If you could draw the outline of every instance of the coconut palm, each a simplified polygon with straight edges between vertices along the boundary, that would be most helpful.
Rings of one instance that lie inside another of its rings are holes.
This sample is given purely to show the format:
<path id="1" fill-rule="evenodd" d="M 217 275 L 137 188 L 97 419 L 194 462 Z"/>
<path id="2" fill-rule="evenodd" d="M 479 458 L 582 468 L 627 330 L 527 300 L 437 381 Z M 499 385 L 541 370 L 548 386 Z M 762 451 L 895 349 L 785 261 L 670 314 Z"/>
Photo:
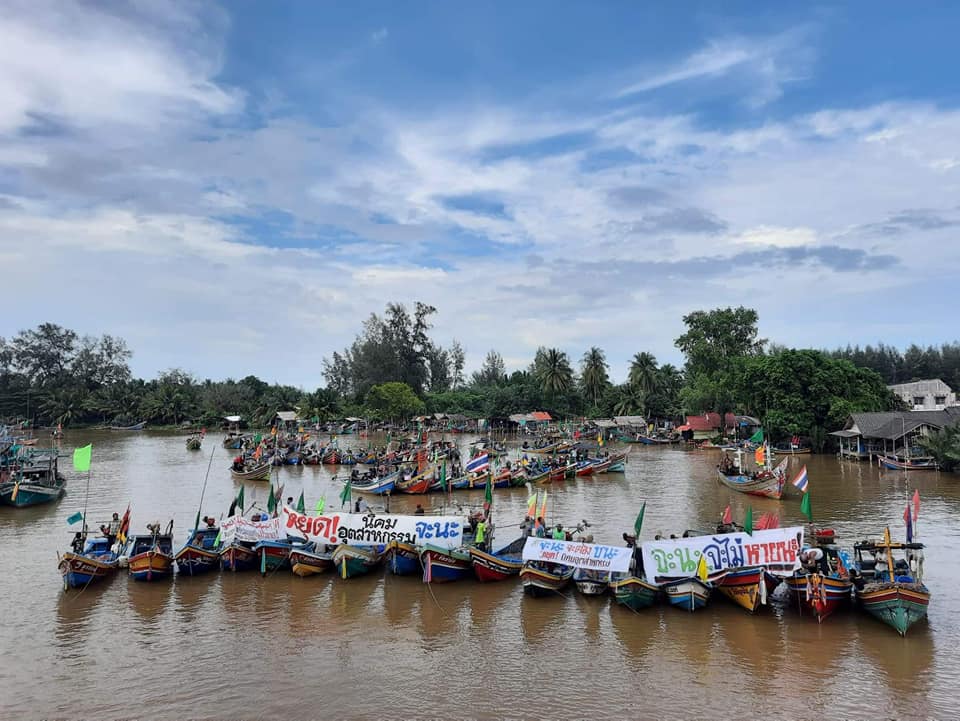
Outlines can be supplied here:
<path id="1" fill-rule="evenodd" d="M 651 353 L 645 352 L 638 352 L 632 359 L 629 371 L 629 383 L 640 389 L 647 395 L 654 390 L 658 380 L 657 375 L 658 365 L 656 359 Z"/>
<path id="2" fill-rule="evenodd" d="M 592 347 L 583 356 L 581 360 L 581 383 L 585 394 L 592 402 L 594 406 L 598 405 L 600 397 L 609 385 L 608 366 L 603 351 L 596 347 Z"/>
<path id="3" fill-rule="evenodd" d="M 646 400 L 646 393 L 639 387 L 631 383 L 627 383 L 619 387 L 619 395 L 616 403 L 614 407 L 614 413 L 619 416 L 626 416 L 640 414 L 644 412 Z"/>
<path id="4" fill-rule="evenodd" d="M 536 365 L 536 377 L 542 391 L 545 395 L 553 395 L 565 392 L 573 385 L 573 372 L 567 354 L 556 348 L 540 349 L 537 354 Z"/>
<path id="5" fill-rule="evenodd" d="M 948 471 L 960 466 L 960 426 L 949 426 L 940 431 L 931 433 L 920 440 L 921 447 L 934 458 L 942 469 Z"/>

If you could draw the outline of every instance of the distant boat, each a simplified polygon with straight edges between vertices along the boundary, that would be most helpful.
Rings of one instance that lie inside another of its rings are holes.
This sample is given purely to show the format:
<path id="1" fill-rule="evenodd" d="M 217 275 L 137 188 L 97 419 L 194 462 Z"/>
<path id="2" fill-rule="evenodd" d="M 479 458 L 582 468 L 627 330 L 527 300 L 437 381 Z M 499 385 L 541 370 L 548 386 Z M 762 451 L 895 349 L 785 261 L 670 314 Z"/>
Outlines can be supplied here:
<path id="1" fill-rule="evenodd" d="M 187 450 L 200 450 L 202 446 L 202 442 L 203 436 L 201 433 L 194 433 L 186 439 L 185 445 Z"/>
<path id="2" fill-rule="evenodd" d="M 139 431 L 144 429 L 147 423 L 145 420 L 141 422 L 130 426 L 109 426 L 109 430 L 114 431 Z"/>
<path id="3" fill-rule="evenodd" d="M 231 466 L 230 472 L 233 480 L 238 481 L 270 481 L 271 467 L 270 463 L 264 463 L 264 464 L 252 467 L 244 466 L 244 470 L 240 471 Z"/>
<path id="4" fill-rule="evenodd" d="M 938 470 L 939 466 L 934 458 L 928 457 L 901 458 L 894 456 L 881 456 L 880 462 L 884 468 L 892 470 Z"/>
<path id="5" fill-rule="evenodd" d="M 55 453 L 44 463 L 37 458 L 33 458 L 34 465 L 27 465 L 13 472 L 7 480 L 0 484 L 0 504 L 21 507 L 33 506 L 54 501 L 65 495 L 66 479 L 57 471 L 57 457 Z"/>

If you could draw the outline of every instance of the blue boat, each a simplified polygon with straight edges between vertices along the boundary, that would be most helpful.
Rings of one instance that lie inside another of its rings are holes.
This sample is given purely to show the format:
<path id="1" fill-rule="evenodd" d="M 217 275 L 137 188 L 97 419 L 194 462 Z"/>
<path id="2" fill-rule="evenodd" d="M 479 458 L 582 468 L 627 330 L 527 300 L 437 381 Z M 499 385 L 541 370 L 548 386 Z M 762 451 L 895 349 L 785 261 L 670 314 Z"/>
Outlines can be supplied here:
<path id="1" fill-rule="evenodd" d="M 209 526 L 192 532 L 186 544 L 175 554 L 174 559 L 180 573 L 193 576 L 205 573 L 219 568 L 219 544 L 217 540 L 220 532 L 219 528 L 215 526 Z"/>
<path id="2" fill-rule="evenodd" d="M 444 549 L 429 545 L 425 545 L 420 552 L 420 558 L 423 570 L 423 582 L 428 583 L 442 583 L 456 581 L 467 577 L 472 574 L 471 556 L 465 551 L 449 549 Z"/>
<path id="3" fill-rule="evenodd" d="M 113 576 L 119 568 L 118 554 L 110 548 L 109 539 L 105 537 L 97 537 L 86 541 L 82 552 L 78 553 L 74 551 L 65 553 L 60 557 L 59 568 L 63 578 L 64 590 L 71 588 L 83 588 L 90 584 Z"/>
<path id="4" fill-rule="evenodd" d="M 391 573 L 398 575 L 410 575 L 419 574 L 422 570 L 418 548 L 411 544 L 398 541 L 392 541 L 387 545 L 386 554 L 387 566 Z"/>
<path id="5" fill-rule="evenodd" d="M 706 607 L 713 586 L 710 582 L 705 583 L 698 578 L 693 578 L 682 579 L 665 583 L 662 588 L 668 601 L 671 605 L 684 610 L 693 611 Z"/>

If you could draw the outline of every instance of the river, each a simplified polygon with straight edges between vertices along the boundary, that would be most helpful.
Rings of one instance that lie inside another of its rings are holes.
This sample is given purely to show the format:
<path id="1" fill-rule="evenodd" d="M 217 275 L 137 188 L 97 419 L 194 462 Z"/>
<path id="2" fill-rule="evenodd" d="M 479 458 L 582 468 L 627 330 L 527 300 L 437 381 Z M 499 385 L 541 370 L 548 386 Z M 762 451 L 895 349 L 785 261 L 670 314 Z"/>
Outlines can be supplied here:
<path id="1" fill-rule="evenodd" d="M 791 471 L 807 463 L 815 521 L 837 530 L 842 545 L 881 535 L 885 524 L 902 540 L 905 500 L 920 489 L 919 539 L 927 543 L 925 579 L 932 595 L 928 621 L 916 624 L 905 639 L 873 618 L 852 610 L 837 613 L 822 624 L 776 604 L 752 616 L 715 595 L 708 608 L 692 615 L 663 605 L 639 613 L 573 591 L 546 600 L 525 597 L 518 581 L 484 585 L 471 581 L 429 587 L 416 578 L 379 573 L 345 581 L 329 575 L 300 579 L 285 571 L 269 575 L 220 573 L 159 583 L 137 583 L 123 575 L 80 592 L 63 592 L 56 557 L 76 531 L 65 520 L 84 505 L 86 479 L 62 459 L 69 495 L 54 504 L 27 509 L 0 508 L 0 649 L 0 718 L 459 718 L 544 718 L 934 717 L 955 716 L 960 682 L 960 603 L 948 590 L 960 577 L 956 552 L 960 530 L 960 476 L 930 472 L 897 473 L 825 456 L 792 457 Z M 712 526 L 728 503 L 739 522 L 750 504 L 755 514 L 778 509 L 784 526 L 803 523 L 797 494 L 779 502 L 739 495 L 714 481 L 717 453 L 635 445 L 626 472 L 550 485 L 547 520 L 568 524 L 587 519 L 598 542 L 620 543 L 644 500 L 647 504 L 642 537 Z M 240 487 L 228 475 L 230 456 L 212 433 L 200 452 L 187 452 L 181 434 L 69 432 L 62 448 L 94 443 L 88 517 L 95 523 L 131 504 L 133 531 L 173 518 L 178 546 L 193 523 L 211 451 L 214 455 L 202 513 L 221 516 Z M 322 493 L 336 507 L 339 490 L 327 467 L 284 467 L 279 473 L 288 497 L 304 492 L 310 509 Z M 500 544 L 515 538 L 525 508 L 526 490 L 497 490 L 494 505 Z M 411 513 L 417 502 L 440 503 L 438 496 L 393 498 L 392 511 Z M 246 497 L 265 502 L 267 484 L 246 484 Z M 470 492 L 462 497 L 479 504 L 483 492 Z"/>

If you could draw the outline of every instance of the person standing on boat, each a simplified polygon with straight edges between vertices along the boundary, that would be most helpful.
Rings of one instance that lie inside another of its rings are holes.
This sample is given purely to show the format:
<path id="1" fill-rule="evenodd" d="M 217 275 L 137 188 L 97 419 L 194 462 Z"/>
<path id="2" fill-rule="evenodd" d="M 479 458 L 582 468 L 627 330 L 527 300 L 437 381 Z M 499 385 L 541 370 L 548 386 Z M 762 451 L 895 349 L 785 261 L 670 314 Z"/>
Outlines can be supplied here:
<path id="1" fill-rule="evenodd" d="M 114 543 L 119 532 L 121 523 L 118 513 L 114 512 L 107 528 L 106 535 L 108 539 L 108 545 L 112 546 Z"/>
<path id="2" fill-rule="evenodd" d="M 475 537 L 475 546 L 482 551 L 486 551 L 486 536 L 487 524 L 484 519 L 480 519 L 476 524 Z"/>
<path id="3" fill-rule="evenodd" d="M 538 516 L 535 534 L 538 538 L 546 538 L 546 529 L 544 519 Z"/>
<path id="4" fill-rule="evenodd" d="M 561 524 L 557 524 L 556 528 L 553 530 L 552 535 L 553 540 L 566 540 L 566 533 L 564 532 Z"/>
<path id="5" fill-rule="evenodd" d="M 524 537 L 530 536 L 533 534 L 534 522 L 532 518 L 528 515 L 520 525 L 520 528 Z"/>

